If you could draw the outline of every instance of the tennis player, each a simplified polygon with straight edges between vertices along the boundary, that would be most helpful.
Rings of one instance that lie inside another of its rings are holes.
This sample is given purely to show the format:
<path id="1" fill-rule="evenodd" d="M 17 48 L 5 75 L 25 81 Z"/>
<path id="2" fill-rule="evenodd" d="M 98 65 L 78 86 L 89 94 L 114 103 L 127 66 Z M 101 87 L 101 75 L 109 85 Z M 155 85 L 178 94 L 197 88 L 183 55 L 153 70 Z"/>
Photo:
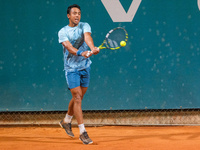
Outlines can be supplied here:
<path id="1" fill-rule="evenodd" d="M 69 88 L 72 95 L 71 101 L 69 102 L 68 111 L 64 119 L 59 123 L 61 127 L 65 129 L 66 133 L 71 137 L 74 137 L 71 127 L 71 122 L 74 115 L 77 120 L 80 131 L 80 135 L 79 139 L 85 144 L 89 144 L 94 143 L 89 137 L 86 131 L 83 121 L 83 117 L 81 105 L 83 97 L 87 90 L 89 85 L 90 77 L 90 66 L 92 62 L 89 57 L 93 54 L 95 55 L 99 53 L 99 49 L 94 46 L 93 40 L 91 36 L 91 28 L 89 24 L 84 22 L 80 22 L 81 16 L 81 9 L 79 5 L 75 4 L 68 7 L 67 12 L 67 16 L 69 20 L 69 24 L 61 29 L 58 34 L 59 42 L 63 45 L 64 61 L 64 67 L 66 79 Z"/>

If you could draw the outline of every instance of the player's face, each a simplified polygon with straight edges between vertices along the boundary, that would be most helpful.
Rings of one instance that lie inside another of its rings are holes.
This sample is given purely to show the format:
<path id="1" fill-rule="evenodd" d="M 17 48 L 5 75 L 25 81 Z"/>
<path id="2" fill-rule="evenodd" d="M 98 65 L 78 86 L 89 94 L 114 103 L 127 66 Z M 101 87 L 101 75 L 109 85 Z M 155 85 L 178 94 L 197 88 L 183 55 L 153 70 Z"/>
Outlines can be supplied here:
<path id="1" fill-rule="evenodd" d="M 67 13 L 67 16 L 69 20 L 69 25 L 72 26 L 77 26 L 80 21 L 81 17 L 81 13 L 80 9 L 76 8 L 75 6 L 74 9 L 73 7 L 68 15 Z"/>

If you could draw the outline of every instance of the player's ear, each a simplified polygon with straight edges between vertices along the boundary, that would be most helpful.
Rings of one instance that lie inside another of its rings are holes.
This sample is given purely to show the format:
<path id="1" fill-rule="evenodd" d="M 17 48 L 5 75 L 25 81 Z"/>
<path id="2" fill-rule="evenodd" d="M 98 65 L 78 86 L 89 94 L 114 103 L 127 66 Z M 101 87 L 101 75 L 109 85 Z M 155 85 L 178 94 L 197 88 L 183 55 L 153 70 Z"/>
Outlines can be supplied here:
<path id="1" fill-rule="evenodd" d="M 68 20 L 70 18 L 70 14 L 67 14 Z"/>

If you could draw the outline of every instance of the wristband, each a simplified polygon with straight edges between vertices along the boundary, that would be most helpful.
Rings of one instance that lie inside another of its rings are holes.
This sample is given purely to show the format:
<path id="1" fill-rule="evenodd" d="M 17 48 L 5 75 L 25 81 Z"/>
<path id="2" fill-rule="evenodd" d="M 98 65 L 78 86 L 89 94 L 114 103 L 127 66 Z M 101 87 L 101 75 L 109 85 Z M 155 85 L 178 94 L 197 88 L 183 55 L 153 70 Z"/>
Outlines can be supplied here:
<path id="1" fill-rule="evenodd" d="M 78 55 L 76 56 L 83 56 L 81 54 L 84 52 L 80 50 L 78 50 L 76 54 Z"/>

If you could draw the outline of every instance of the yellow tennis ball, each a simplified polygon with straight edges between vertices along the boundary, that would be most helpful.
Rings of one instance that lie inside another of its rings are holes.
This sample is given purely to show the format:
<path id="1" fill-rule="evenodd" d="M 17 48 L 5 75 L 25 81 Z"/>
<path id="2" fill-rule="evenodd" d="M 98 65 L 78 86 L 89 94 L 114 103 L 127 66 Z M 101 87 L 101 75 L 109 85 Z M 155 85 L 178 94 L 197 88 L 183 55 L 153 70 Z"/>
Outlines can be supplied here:
<path id="1" fill-rule="evenodd" d="M 126 46 L 126 42 L 125 41 L 121 41 L 120 44 L 122 47 Z"/>

